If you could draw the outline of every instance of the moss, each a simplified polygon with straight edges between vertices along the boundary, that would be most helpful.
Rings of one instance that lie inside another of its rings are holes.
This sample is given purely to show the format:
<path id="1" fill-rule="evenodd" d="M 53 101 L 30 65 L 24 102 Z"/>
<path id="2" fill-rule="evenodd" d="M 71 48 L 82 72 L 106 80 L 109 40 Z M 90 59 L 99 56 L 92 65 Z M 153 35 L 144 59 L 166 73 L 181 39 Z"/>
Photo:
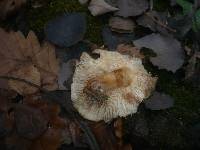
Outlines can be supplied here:
<path id="1" fill-rule="evenodd" d="M 200 105 L 199 97 L 200 95 L 200 89 L 198 88 L 193 87 L 190 83 L 186 83 L 181 80 L 181 77 L 179 73 L 174 74 L 165 70 L 161 70 L 159 71 L 155 71 L 159 78 L 157 86 L 157 89 L 166 93 L 170 95 L 174 98 L 175 102 L 175 104 L 173 108 L 169 110 L 169 113 L 173 114 L 173 116 L 179 119 L 186 125 L 196 121 L 194 120 L 196 120 L 200 119 L 200 109 L 199 111 Z"/>
<path id="2" fill-rule="evenodd" d="M 173 113 L 177 113 L 178 115 L 182 114 L 183 119 L 185 114 L 185 116 L 188 116 L 188 114 L 190 114 L 189 116 L 195 115 L 196 113 L 200 113 L 199 111 L 200 105 L 199 97 L 200 95 L 200 89 L 198 88 L 193 87 L 191 83 L 187 83 L 182 80 L 184 76 L 184 75 L 181 70 L 178 70 L 175 74 L 169 71 L 163 69 L 161 70 L 157 70 L 159 69 L 148 63 L 148 65 L 145 64 L 145 68 L 149 71 L 158 76 L 157 89 L 159 91 L 164 92 L 172 96 L 175 100 L 175 105 L 173 109 L 172 110 Z M 188 117 L 184 118 L 187 119 L 187 118 Z"/>
<path id="3" fill-rule="evenodd" d="M 168 0 L 153 0 L 153 6 L 154 10 L 159 11 L 164 11 L 169 8 L 170 1 Z"/>
<path id="4" fill-rule="evenodd" d="M 86 35 L 85 37 L 89 40 L 98 44 L 102 44 L 101 32 L 102 24 L 101 20 L 99 18 L 91 16 L 91 15 L 88 11 L 87 6 L 80 5 L 78 1 L 79 0 L 46 0 L 45 2 L 41 2 L 43 3 L 42 7 L 38 8 L 31 8 L 27 9 L 27 17 L 28 23 L 31 29 L 38 33 L 42 33 L 45 26 L 48 21 L 65 12 L 82 12 L 87 13 L 87 30 Z"/>

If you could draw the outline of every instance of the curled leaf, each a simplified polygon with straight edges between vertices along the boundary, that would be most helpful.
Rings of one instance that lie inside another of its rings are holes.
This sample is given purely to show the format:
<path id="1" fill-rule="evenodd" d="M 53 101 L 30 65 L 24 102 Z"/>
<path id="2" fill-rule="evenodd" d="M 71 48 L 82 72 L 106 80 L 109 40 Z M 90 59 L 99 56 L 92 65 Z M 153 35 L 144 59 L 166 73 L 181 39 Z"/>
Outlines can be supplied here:
<path id="1" fill-rule="evenodd" d="M 111 28 L 111 30 L 121 33 L 129 33 L 133 32 L 135 25 L 135 23 L 133 22 L 134 21 L 128 18 L 115 17 L 111 17 L 109 20 L 109 25 Z"/>
<path id="2" fill-rule="evenodd" d="M 145 101 L 145 104 L 146 108 L 153 110 L 160 110 L 169 108 L 173 106 L 174 105 L 174 101 L 172 97 L 168 95 L 162 93 L 156 92 L 154 92 L 153 96 L 149 98 L 149 99 Z"/>
<path id="3" fill-rule="evenodd" d="M 0 53 L 0 75 L 3 76 L 12 77 L 20 79 L 18 80 L 9 80 L 8 84 L 9 84 L 10 88 L 15 90 L 19 93 L 23 95 L 35 93 L 37 89 L 26 83 L 29 82 L 37 86 L 40 86 L 48 90 L 54 90 L 58 88 L 57 81 L 57 77 L 59 69 L 59 65 L 55 53 L 54 46 L 46 42 L 41 46 L 36 36 L 31 30 L 28 35 L 26 39 L 21 32 L 6 32 L 2 29 L 0 29 L 0 48 L 1 46 Z M 24 83 L 22 80 L 28 81 Z"/>
<path id="4" fill-rule="evenodd" d="M 137 16 L 141 14 L 147 10 L 149 6 L 149 2 L 146 0 L 118 0 L 118 5 L 119 11 L 116 12 L 116 15 L 124 17 L 135 16 Z"/>
<path id="5" fill-rule="evenodd" d="M 112 6 L 105 2 L 105 0 L 91 0 L 90 4 L 89 4 L 88 8 L 93 16 L 101 15 L 108 12 L 120 10 L 117 8 Z"/>
<path id="6" fill-rule="evenodd" d="M 171 71 L 174 72 L 182 66 L 184 61 L 184 50 L 183 50 L 179 41 L 170 36 L 165 36 L 160 34 L 156 34 L 154 33 L 149 35 L 148 35 L 137 40 L 136 40 L 133 42 L 136 47 L 141 48 L 143 47 L 148 48 L 153 50 L 157 55 L 156 57 L 151 57 L 150 60 L 153 64 L 157 66 L 161 69 L 166 69 Z"/>
<path id="7" fill-rule="evenodd" d="M 112 32 L 108 27 L 104 27 L 102 31 L 102 33 L 104 44 L 109 48 L 107 49 L 114 51 L 112 50 L 116 50 L 117 46 L 120 44 L 129 44 L 133 41 L 131 40 L 134 40 L 135 36 L 133 33 L 129 33 L 119 34 Z"/>

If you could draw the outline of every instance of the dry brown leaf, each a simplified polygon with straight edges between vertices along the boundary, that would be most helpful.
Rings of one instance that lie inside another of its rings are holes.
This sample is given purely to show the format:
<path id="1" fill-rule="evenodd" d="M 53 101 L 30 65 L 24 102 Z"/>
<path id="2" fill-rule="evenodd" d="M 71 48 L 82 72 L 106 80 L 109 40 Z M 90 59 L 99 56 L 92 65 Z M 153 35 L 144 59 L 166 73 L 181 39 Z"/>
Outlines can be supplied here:
<path id="1" fill-rule="evenodd" d="M 137 48 L 130 45 L 122 44 L 121 44 L 117 46 L 117 51 L 122 54 L 127 55 L 133 56 L 139 58 L 143 59 L 144 57 L 144 55 L 139 52 L 141 51 Z"/>
<path id="2" fill-rule="evenodd" d="M 110 127 L 111 126 L 108 126 L 105 122 L 101 121 L 102 122 L 96 122 L 98 123 L 92 122 L 91 121 L 91 126 L 90 124 L 91 129 L 93 132 L 100 147 L 100 149 L 105 150 L 117 150 L 118 148 L 118 144 L 116 139 Z"/>
<path id="3" fill-rule="evenodd" d="M 117 139 L 118 143 L 118 147 L 123 150 L 132 150 L 132 146 L 129 144 L 125 144 L 123 140 L 124 133 L 123 130 L 123 122 L 122 118 L 118 118 L 114 123 L 114 128 L 115 136 L 116 136 L 118 140 Z"/>
<path id="4" fill-rule="evenodd" d="M 115 134 L 117 138 L 122 139 L 123 135 L 123 122 L 121 118 L 120 118 L 118 119 L 114 122 L 114 124 Z"/>
<path id="5" fill-rule="evenodd" d="M 26 80 L 34 84 L 42 87 L 48 90 L 54 90 L 58 87 L 57 83 L 57 79 L 59 68 L 58 60 L 56 58 L 54 47 L 49 43 L 46 42 L 41 46 L 35 34 L 31 30 L 28 35 L 26 39 L 21 32 L 7 32 L 0 28 L 0 48 L 1 46 L 0 53 L 0 76 L 9 76 L 21 79 Z M 25 83 L 21 83 L 18 81 L 9 81 L 10 88 L 15 90 L 19 93 L 23 95 L 35 93 L 36 89 Z"/>
<path id="6" fill-rule="evenodd" d="M 32 65 L 24 65 L 26 66 L 22 66 L 16 70 L 12 72 L 11 76 L 13 76 L 24 79 L 31 82 L 32 83 L 37 84 L 35 85 L 40 85 L 40 73 L 39 73 L 37 68 Z M 38 89 L 34 87 L 27 85 L 26 83 L 14 80 L 9 80 L 8 85 L 9 83 L 10 88 L 22 94 L 23 93 L 30 94 L 36 92 Z"/>
<path id="7" fill-rule="evenodd" d="M 120 119 L 114 123 L 114 127 L 115 131 L 113 131 L 112 127 L 107 124 L 106 123 L 102 121 L 103 122 L 95 122 L 97 123 L 91 122 L 90 125 L 91 129 L 93 132 L 99 145 L 101 149 L 106 150 L 132 150 L 132 146 L 129 144 L 124 144 L 122 138 L 123 135 L 122 130 L 122 120 Z"/>
<path id="8" fill-rule="evenodd" d="M 9 15 L 19 9 L 22 5 L 26 3 L 26 0 L 1 0 L 0 3 L 0 18 L 3 19 L 4 19 Z"/>
<path id="9" fill-rule="evenodd" d="M 31 147 L 30 150 L 57 150 L 61 144 L 62 140 L 62 134 L 60 129 L 49 128 L 43 135 L 34 142 L 33 142 Z"/>
<path id="10" fill-rule="evenodd" d="M 67 126 L 66 121 L 63 119 L 59 117 L 60 109 L 60 108 L 58 105 L 54 104 L 50 104 L 46 101 L 38 99 L 39 98 L 32 96 L 34 97 L 27 97 L 24 101 L 25 105 L 27 105 L 33 108 L 40 110 L 45 118 L 48 122 L 49 126 L 48 128 L 43 135 L 42 135 L 34 141 L 32 143 L 30 150 L 56 150 L 59 148 L 63 141 L 63 133 L 65 130 Z"/>

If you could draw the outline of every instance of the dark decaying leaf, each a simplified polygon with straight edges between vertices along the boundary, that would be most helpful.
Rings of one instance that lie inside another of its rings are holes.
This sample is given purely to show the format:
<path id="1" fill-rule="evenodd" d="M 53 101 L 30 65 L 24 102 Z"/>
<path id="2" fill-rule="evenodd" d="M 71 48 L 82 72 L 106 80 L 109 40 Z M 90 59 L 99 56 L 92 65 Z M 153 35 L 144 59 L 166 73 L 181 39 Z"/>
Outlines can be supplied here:
<path id="1" fill-rule="evenodd" d="M 167 29 L 162 26 L 161 25 L 161 24 L 165 26 L 167 26 L 167 12 L 160 12 L 154 11 L 150 11 L 148 12 L 147 12 L 136 20 L 139 25 L 149 28 L 153 31 L 155 32 L 157 31 L 162 33 L 166 33 L 167 31 L 165 30 Z M 154 21 L 156 20 L 157 22 Z M 157 23 L 159 22 L 160 24 Z"/>
<path id="2" fill-rule="evenodd" d="M 183 50 L 179 41 L 175 39 L 171 36 L 165 36 L 160 34 L 156 34 L 155 33 L 148 35 L 137 40 L 136 40 L 133 42 L 136 47 L 141 48 L 143 48 L 142 47 L 151 49 L 158 55 L 155 57 L 150 58 L 150 60 L 153 64 L 157 66 L 161 69 L 166 69 L 170 71 L 174 72 L 182 66 L 184 62 L 184 50 Z"/>
<path id="3" fill-rule="evenodd" d="M 154 93 L 149 99 L 145 101 L 145 107 L 152 110 L 160 110 L 169 108 L 173 107 L 174 103 L 174 101 L 172 97 L 163 93 L 155 92 Z"/>
<path id="4" fill-rule="evenodd" d="M 4 113 L 0 112 L 0 138 L 2 138 L 10 134 L 14 126 L 14 117 L 12 113 L 8 114 L 10 113 Z"/>
<path id="5" fill-rule="evenodd" d="M 119 149 L 126 150 L 132 150 L 132 146 L 129 144 L 125 144 L 123 140 L 124 134 L 124 130 L 123 126 L 124 127 L 123 123 L 123 119 L 122 118 L 118 118 L 113 124 L 115 135 L 117 139 L 118 143 L 118 145 Z"/>
<path id="6" fill-rule="evenodd" d="M 105 45 L 107 46 L 109 50 L 116 50 L 117 46 L 120 44 L 130 44 L 132 41 L 133 39 L 134 41 L 135 37 L 133 33 L 131 34 L 125 33 L 127 34 L 123 33 L 125 34 L 118 34 L 111 31 L 108 27 L 104 27 L 102 31 L 103 40 Z"/>
<path id="7" fill-rule="evenodd" d="M 118 148 L 117 141 L 110 127 L 110 126 L 107 125 L 103 122 L 99 122 L 97 123 L 91 123 L 90 126 L 100 146 L 100 149 L 109 150 L 116 150 Z"/>
<path id="8" fill-rule="evenodd" d="M 111 17 L 109 20 L 109 26 L 110 26 L 112 31 L 115 31 L 121 33 L 129 33 L 133 32 L 134 28 L 135 28 L 135 24 L 133 20 L 129 18 L 115 17 Z"/>
<path id="9" fill-rule="evenodd" d="M 118 5 L 119 11 L 116 12 L 116 15 L 124 17 L 135 16 L 136 16 L 141 14 L 147 10 L 149 6 L 149 2 L 146 0 L 118 0 Z"/>
<path id="10" fill-rule="evenodd" d="M 31 146 L 32 141 L 29 140 L 21 137 L 16 133 L 15 132 L 13 133 L 9 136 L 8 136 L 5 138 L 6 150 L 29 150 Z"/>
<path id="11" fill-rule="evenodd" d="M 185 79 L 189 81 L 194 85 L 192 86 L 200 87 L 200 77 L 199 79 L 200 75 L 200 52 L 195 52 L 191 58 L 189 59 L 188 64 L 185 68 Z"/>
<path id="12" fill-rule="evenodd" d="M 48 40 L 53 43 L 61 47 L 68 47 L 73 45 L 77 43 L 82 40 L 86 31 L 86 19 L 84 14 L 80 13 L 66 13 L 50 21 L 45 28 L 45 33 Z"/>
<path id="13" fill-rule="evenodd" d="M 23 106 L 23 105 L 21 106 L 17 106 L 15 109 L 15 119 L 17 131 L 18 135 L 19 135 L 22 137 L 29 139 L 35 139 L 42 135 L 47 128 L 47 123 L 48 123 L 44 116 L 40 110 L 36 109 L 27 106 Z"/>
<path id="14" fill-rule="evenodd" d="M 86 43 L 84 42 L 80 42 L 76 44 L 66 49 L 67 48 L 58 48 L 57 46 L 56 50 L 56 54 L 59 59 L 63 62 L 66 62 L 70 60 L 71 59 L 80 59 L 80 57 L 83 51 L 84 52 L 90 52 L 91 50 L 90 46 Z"/>
<path id="15" fill-rule="evenodd" d="M 168 18 L 168 22 L 170 27 L 176 30 L 176 31 L 175 35 L 179 38 L 182 38 L 191 30 L 192 26 L 192 15 L 190 14 L 183 16 L 178 15 L 170 18 Z"/>
<path id="16" fill-rule="evenodd" d="M 0 138 L 2 138 L 10 134 L 12 131 L 14 127 L 14 115 L 12 111 L 10 111 L 12 107 L 11 106 L 11 102 L 14 97 L 16 97 L 16 93 L 15 92 L 6 90 L 0 89 Z"/>
<path id="17" fill-rule="evenodd" d="M 122 134 L 123 129 L 122 124 L 122 120 L 120 119 L 116 121 L 115 120 L 114 126 L 107 124 L 104 122 L 91 122 L 89 123 L 90 127 L 93 132 L 100 147 L 100 149 L 107 150 L 132 150 L 132 146 L 128 144 L 124 144 L 123 141 L 123 132 Z"/>

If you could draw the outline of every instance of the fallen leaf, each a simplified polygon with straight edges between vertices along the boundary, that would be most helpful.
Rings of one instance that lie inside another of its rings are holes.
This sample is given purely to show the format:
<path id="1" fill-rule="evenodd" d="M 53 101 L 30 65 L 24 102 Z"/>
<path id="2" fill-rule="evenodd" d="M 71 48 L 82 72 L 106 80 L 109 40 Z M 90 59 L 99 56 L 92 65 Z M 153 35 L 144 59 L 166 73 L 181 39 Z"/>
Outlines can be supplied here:
<path id="1" fill-rule="evenodd" d="M 163 93 L 155 92 L 154 93 L 149 99 L 145 101 L 145 107 L 152 110 L 160 110 L 167 109 L 173 107 L 174 103 L 174 101 L 172 97 Z"/>
<path id="2" fill-rule="evenodd" d="M 25 138 L 30 139 L 32 140 L 37 138 L 43 134 L 47 128 L 47 123 L 48 123 L 41 111 L 37 109 L 32 108 L 28 106 L 22 105 L 16 107 L 14 112 L 16 125 L 17 133 L 20 136 Z"/>
<path id="3" fill-rule="evenodd" d="M 66 125 L 66 121 L 59 116 L 60 111 L 60 107 L 59 106 L 55 104 L 51 104 L 46 101 L 39 98 L 32 96 L 34 97 L 27 97 L 24 101 L 25 105 L 38 112 L 35 112 L 36 115 L 39 111 L 41 114 L 39 115 L 38 113 L 37 118 L 40 118 L 45 117 L 41 120 L 34 120 L 38 122 L 33 123 L 33 125 L 35 125 L 40 126 L 37 124 L 40 124 L 40 121 L 46 122 L 47 121 L 45 128 L 46 129 L 41 136 L 37 138 L 32 142 L 30 150 L 42 150 L 46 149 L 51 150 L 56 150 L 59 148 L 63 141 L 63 135 L 65 131 Z M 42 130 L 44 128 L 41 126 L 42 127 L 38 128 L 39 131 L 35 131 L 36 133 Z M 34 117 L 30 117 L 28 118 L 32 118 Z M 27 127 L 25 128 L 29 128 L 31 127 Z"/>
<path id="4" fill-rule="evenodd" d="M 187 35 L 187 34 L 192 28 L 192 14 L 187 14 L 189 15 L 183 16 L 177 15 L 173 17 L 168 18 L 168 23 L 169 23 L 168 25 L 172 28 L 176 30 L 176 31 L 175 35 L 179 38 L 182 38 Z"/>
<path id="5" fill-rule="evenodd" d="M 12 71 L 12 73 L 10 73 L 10 76 L 14 76 L 20 79 L 25 79 L 26 81 L 30 81 L 32 83 L 36 85 L 40 85 L 40 81 L 41 81 L 40 77 L 40 73 L 37 68 L 32 65 L 33 64 L 27 65 L 26 64 L 23 66 L 19 66 L 17 70 Z M 27 83 L 26 83 L 19 81 L 14 80 L 10 80 L 9 79 L 8 84 L 10 87 L 12 89 L 16 91 L 21 94 L 24 93 L 25 93 L 29 94 L 34 93 L 38 91 L 39 90 L 35 87 L 29 86 L 27 89 Z"/>
<path id="6" fill-rule="evenodd" d="M 2 138 L 10 134 L 14 127 L 14 117 L 12 113 L 7 113 L 3 112 L 5 113 L 0 112 L 0 138 Z"/>
<path id="7" fill-rule="evenodd" d="M 131 144 L 125 144 L 123 139 L 124 135 L 123 121 L 122 118 L 118 118 L 114 123 L 113 125 L 114 127 L 115 136 L 117 137 L 118 141 L 118 145 L 119 149 L 126 150 L 132 150 L 132 148 Z"/>
<path id="8" fill-rule="evenodd" d="M 74 45 L 69 48 L 61 48 L 57 47 L 56 49 L 56 53 L 57 57 L 62 61 L 60 62 L 66 62 L 72 59 L 80 59 L 81 54 L 84 52 L 91 52 L 91 49 L 89 45 L 88 44 L 83 42 L 80 42 Z"/>
<path id="9" fill-rule="evenodd" d="M 85 147 L 84 143 L 83 142 L 83 138 L 82 140 L 83 136 L 83 133 L 80 128 L 75 122 L 71 122 L 69 125 L 69 130 L 71 135 L 72 141 L 75 147 Z"/>
<path id="10" fill-rule="evenodd" d="M 12 111 L 10 110 L 12 109 L 11 105 L 12 99 L 16 97 L 16 93 L 15 92 L 2 89 L 0 89 L 0 138 L 4 138 L 4 137 L 9 135 L 12 131 L 14 127 L 14 116 Z"/>
<path id="11" fill-rule="evenodd" d="M 135 57 L 143 59 L 144 57 L 144 55 L 139 52 L 141 51 L 137 48 L 130 45 L 121 44 L 117 46 L 117 51 L 122 54 L 129 55 L 133 57 Z"/>
<path id="12" fill-rule="evenodd" d="M 128 18 L 116 17 L 111 17 L 109 20 L 109 26 L 110 26 L 112 31 L 115 31 L 121 33 L 129 33 L 133 32 L 135 25 L 135 24 L 132 19 Z"/>
<path id="13" fill-rule="evenodd" d="M 26 0 L 1 0 L 0 3 L 0 17 L 1 19 L 5 19 L 6 17 L 12 13 L 13 13 L 19 9 L 20 7 L 26 3 Z"/>
<path id="14" fill-rule="evenodd" d="M 15 133 L 12 133 L 9 137 L 8 135 L 5 139 L 6 149 L 11 150 L 11 149 L 14 150 L 29 150 L 31 146 L 31 143 L 33 143 L 29 140 L 21 137 L 14 132 Z"/>
<path id="15" fill-rule="evenodd" d="M 120 10 L 117 8 L 112 6 L 105 2 L 105 0 L 91 0 L 90 4 L 89 4 L 88 8 L 93 16 L 101 15 L 108 12 Z"/>
<path id="16" fill-rule="evenodd" d="M 114 7 L 117 7 L 117 4 L 118 0 L 105 0 L 105 2 Z"/>
<path id="17" fill-rule="evenodd" d="M 149 7 L 149 2 L 146 0 L 118 0 L 118 5 L 119 11 L 116 12 L 116 15 L 124 17 L 135 16 L 137 16 L 141 14 L 146 11 Z"/>
<path id="18" fill-rule="evenodd" d="M 73 59 L 71 60 L 70 60 L 66 63 L 62 63 L 61 68 L 59 72 L 58 79 L 59 90 L 66 90 L 66 89 L 70 90 L 71 88 L 72 79 L 73 75 L 75 69 L 76 61 L 77 60 Z"/>
<path id="19" fill-rule="evenodd" d="M 165 12 L 150 11 L 148 12 L 147 12 L 136 20 L 139 25 L 146 27 L 150 29 L 155 32 L 157 31 L 163 33 L 167 33 L 167 31 L 165 27 L 167 27 L 168 22 L 167 21 L 167 13 Z"/>
<path id="20" fill-rule="evenodd" d="M 94 134 L 98 143 L 99 143 L 100 148 L 106 150 L 116 150 L 118 147 L 118 143 L 116 138 L 115 137 L 114 133 L 112 131 L 110 126 L 106 125 L 106 123 L 104 122 L 100 122 L 96 123 L 92 123 L 91 122 L 90 127 Z"/>
<path id="21" fill-rule="evenodd" d="M 120 139 L 122 139 L 123 135 L 123 122 L 122 118 L 117 119 L 114 123 L 114 127 L 115 131 L 114 129 L 116 137 Z"/>
<path id="22" fill-rule="evenodd" d="M 60 130 L 59 129 L 55 129 L 50 127 L 43 135 L 34 142 L 32 144 L 30 150 L 57 150 L 60 146 L 62 142 L 62 135 Z"/>
<path id="23" fill-rule="evenodd" d="M 49 22 L 45 28 L 45 33 L 48 40 L 53 43 L 61 47 L 68 47 L 73 45 L 77 43 L 82 40 L 86 31 L 86 19 L 84 14 L 82 13 L 66 13 L 62 15 L 57 17 Z"/>
<path id="24" fill-rule="evenodd" d="M 99 122 L 93 123 L 95 122 L 90 122 L 90 124 L 89 124 L 91 128 L 101 149 L 106 150 L 132 150 L 132 148 L 130 144 L 124 144 L 123 142 L 122 135 L 123 137 L 122 124 L 122 120 L 121 122 L 120 119 L 114 123 L 114 129 L 113 131 L 113 126 L 109 125 L 104 122 Z"/>
<path id="25" fill-rule="evenodd" d="M 0 29 L 0 48 L 1 46 L 0 52 L 1 56 L 0 57 L 0 75 L 3 76 L 18 78 L 22 80 L 25 80 L 37 86 L 40 86 L 48 90 L 54 90 L 58 88 L 57 82 L 57 78 L 59 67 L 58 60 L 56 59 L 54 47 L 49 43 L 45 42 L 41 48 L 37 38 L 33 32 L 29 32 L 27 38 L 24 37 L 21 32 L 6 32 L 2 29 Z M 38 89 L 25 82 L 13 80 L 9 80 L 9 84 L 10 88 L 15 90 L 19 93 L 23 95 L 35 93 Z"/>
<path id="26" fill-rule="evenodd" d="M 143 47 L 151 49 L 158 55 L 155 57 L 150 58 L 150 60 L 153 64 L 157 66 L 161 69 L 166 69 L 170 71 L 174 72 L 182 66 L 184 62 L 184 50 L 183 50 L 179 41 L 175 39 L 171 36 L 165 36 L 160 34 L 156 34 L 155 33 L 148 35 L 137 40 L 136 40 L 133 42 L 136 47 L 141 48 Z"/>
<path id="27" fill-rule="evenodd" d="M 111 31 L 108 27 L 104 27 L 102 31 L 102 34 L 104 43 L 108 48 L 108 49 L 113 51 L 116 50 L 117 46 L 120 44 L 129 44 L 135 39 L 135 35 L 131 33 L 130 35 L 130 33 L 118 34 Z"/>

